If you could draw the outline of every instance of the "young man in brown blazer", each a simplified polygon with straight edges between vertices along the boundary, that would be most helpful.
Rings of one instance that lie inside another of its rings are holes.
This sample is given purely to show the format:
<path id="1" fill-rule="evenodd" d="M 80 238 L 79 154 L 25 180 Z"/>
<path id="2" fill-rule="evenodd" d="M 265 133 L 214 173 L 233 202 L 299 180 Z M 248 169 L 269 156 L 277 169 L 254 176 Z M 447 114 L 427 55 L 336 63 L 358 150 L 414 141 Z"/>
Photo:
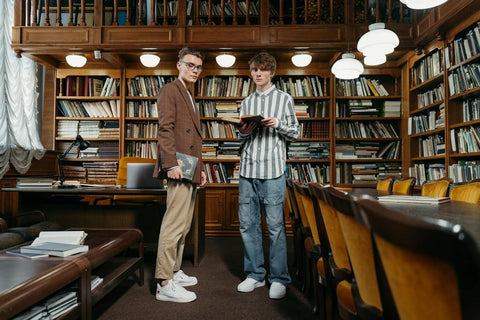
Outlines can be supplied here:
<path id="1" fill-rule="evenodd" d="M 192 95 L 188 89 L 190 85 L 196 82 L 202 69 L 203 53 L 191 48 L 182 48 L 179 53 L 179 59 L 176 65 L 179 72 L 178 79 L 164 86 L 159 92 L 157 102 L 159 127 L 158 132 L 158 154 L 155 175 L 166 177 L 168 182 L 167 195 L 167 207 L 161 226 L 158 244 L 155 277 L 157 281 L 156 299 L 161 301 L 184 302 L 190 302 L 196 300 L 196 294 L 183 288 L 197 284 L 197 278 L 187 275 L 180 269 L 182 261 L 185 239 L 191 225 L 197 191 L 197 185 L 203 186 L 206 181 L 206 176 L 202 169 L 202 144 L 200 115 Z M 176 158 L 176 152 L 182 153 L 196 157 L 198 161 L 192 181 L 184 180 Z"/>

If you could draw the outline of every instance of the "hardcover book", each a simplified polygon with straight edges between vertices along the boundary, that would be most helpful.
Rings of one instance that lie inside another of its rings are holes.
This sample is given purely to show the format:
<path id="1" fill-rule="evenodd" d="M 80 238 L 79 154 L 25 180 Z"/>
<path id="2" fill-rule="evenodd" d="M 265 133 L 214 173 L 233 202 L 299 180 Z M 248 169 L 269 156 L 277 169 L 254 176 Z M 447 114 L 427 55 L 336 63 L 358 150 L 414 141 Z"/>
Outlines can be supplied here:
<path id="1" fill-rule="evenodd" d="M 46 242 L 38 245 L 34 245 L 24 246 L 20 248 L 21 253 L 28 253 L 47 254 L 53 256 L 64 257 L 71 256 L 71 255 L 88 251 L 88 245 L 76 245 L 50 242 Z"/>
<path id="2" fill-rule="evenodd" d="M 243 115 L 239 117 L 222 117 L 221 120 L 232 123 L 237 125 L 241 125 L 242 122 L 255 122 L 258 126 L 262 126 L 261 121 L 265 118 L 261 115 L 257 114 L 258 115 Z"/>
<path id="3" fill-rule="evenodd" d="M 179 166 L 182 171 L 183 177 L 183 179 L 190 180 L 190 182 L 193 178 L 198 161 L 196 157 L 189 155 L 177 152 L 176 155 L 177 161 Z"/>

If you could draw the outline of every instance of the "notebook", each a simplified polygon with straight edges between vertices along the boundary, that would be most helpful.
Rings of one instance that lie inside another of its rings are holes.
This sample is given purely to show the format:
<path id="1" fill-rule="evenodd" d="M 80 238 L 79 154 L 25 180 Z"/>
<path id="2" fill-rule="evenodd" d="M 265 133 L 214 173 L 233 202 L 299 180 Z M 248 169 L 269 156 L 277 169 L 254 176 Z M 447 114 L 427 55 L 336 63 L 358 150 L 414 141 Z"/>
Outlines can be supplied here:
<path id="1" fill-rule="evenodd" d="M 161 179 L 153 178 L 153 174 L 155 166 L 155 163 L 127 163 L 127 189 L 154 189 L 163 188 L 163 184 Z"/>

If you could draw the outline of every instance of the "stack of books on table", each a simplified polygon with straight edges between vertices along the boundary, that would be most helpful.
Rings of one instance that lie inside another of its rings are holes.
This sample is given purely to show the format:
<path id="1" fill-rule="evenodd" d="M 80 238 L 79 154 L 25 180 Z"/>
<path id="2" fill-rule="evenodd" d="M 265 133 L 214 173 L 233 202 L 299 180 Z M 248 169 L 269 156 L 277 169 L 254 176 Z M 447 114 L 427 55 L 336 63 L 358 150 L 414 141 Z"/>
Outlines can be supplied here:
<path id="1" fill-rule="evenodd" d="M 16 250 L 7 253 L 21 255 L 30 258 L 38 258 L 48 256 L 52 256 L 65 257 L 88 251 L 88 246 L 82 244 L 87 235 L 84 231 L 42 231 L 36 239 L 29 245 L 20 247 L 19 252 Z"/>
<path id="2" fill-rule="evenodd" d="M 53 182 L 52 178 L 37 178 L 34 177 L 30 178 L 18 178 L 17 181 L 16 187 L 19 188 L 51 188 L 53 184 Z"/>
<path id="3" fill-rule="evenodd" d="M 382 196 L 378 197 L 378 201 L 383 202 L 388 202 L 407 203 L 430 204 L 439 204 L 451 201 L 449 197 L 434 197 L 420 196 L 398 195 L 389 195 L 387 196 Z"/>

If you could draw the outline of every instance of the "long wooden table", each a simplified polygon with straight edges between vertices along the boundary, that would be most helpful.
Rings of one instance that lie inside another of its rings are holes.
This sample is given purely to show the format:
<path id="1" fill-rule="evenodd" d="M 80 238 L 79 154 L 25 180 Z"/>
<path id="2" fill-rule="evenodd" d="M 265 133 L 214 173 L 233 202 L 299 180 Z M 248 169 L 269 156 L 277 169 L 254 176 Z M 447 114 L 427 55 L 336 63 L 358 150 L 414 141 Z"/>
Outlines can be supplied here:
<path id="1" fill-rule="evenodd" d="M 108 195 L 153 195 L 166 196 L 166 189 L 130 189 L 114 186 L 116 187 L 88 187 L 66 188 L 2 188 L 2 191 L 13 192 L 19 192 L 19 207 L 23 210 L 33 210 L 42 209 L 42 200 L 46 197 L 57 196 L 88 196 L 93 195 L 97 196 Z M 198 266 L 204 253 L 205 235 L 205 188 L 198 188 L 198 192 L 192 224 L 186 243 L 193 245 L 193 265 Z M 149 232 L 155 234 L 154 245 L 156 247 L 160 222 L 153 218 L 154 213 L 150 208 L 148 215 L 152 217 L 148 222 L 148 227 L 151 229 L 153 225 L 150 220 L 154 220 L 158 225 L 157 229 Z M 72 201 L 66 205 L 71 205 L 71 208 L 65 208 L 70 211 L 56 215 L 60 217 L 65 216 L 78 209 L 74 201 Z M 118 217 L 120 210 L 120 206 L 113 208 L 113 215 Z M 110 225 L 100 225 L 100 220 L 98 225 L 88 225 L 88 227 L 110 227 Z M 95 210 L 90 206 L 86 206 L 82 208 L 82 215 L 85 210 Z M 108 211 L 110 206 L 102 206 L 98 211 Z M 54 216 L 54 213 L 45 212 L 48 217 Z M 142 229 L 146 240 L 146 230 Z M 75 226 L 83 227 L 85 225 L 75 224 Z M 140 228 L 140 226 L 130 225 L 128 226 Z M 61 209 L 65 209 L 63 202 Z M 49 209 L 53 209 L 50 205 Z"/>
<path id="2" fill-rule="evenodd" d="M 143 235 L 138 229 L 83 229 L 88 235 L 84 242 L 89 246 L 89 252 L 64 258 L 54 257 L 31 259 L 7 254 L 5 250 L 0 252 L 0 319 L 9 319 L 78 280 L 78 288 L 79 306 L 61 317 L 91 319 L 92 306 L 126 278 L 134 274 L 138 269 L 138 281 L 141 286 L 144 282 L 143 247 Z M 92 273 L 103 278 L 103 282 L 91 292 L 91 279 Z M 125 254 L 128 249 L 130 254 Z"/>
<path id="3" fill-rule="evenodd" d="M 473 204 L 457 201 L 451 201 L 440 204 L 430 204 L 408 203 L 382 202 L 385 207 L 398 211 L 411 216 L 420 217 L 428 217 L 445 220 L 451 223 L 460 225 L 468 232 L 475 242 L 480 252 L 480 204 Z M 366 188 L 355 188 L 347 193 L 357 196 L 368 195 L 376 199 L 379 195 L 376 189 Z"/>

